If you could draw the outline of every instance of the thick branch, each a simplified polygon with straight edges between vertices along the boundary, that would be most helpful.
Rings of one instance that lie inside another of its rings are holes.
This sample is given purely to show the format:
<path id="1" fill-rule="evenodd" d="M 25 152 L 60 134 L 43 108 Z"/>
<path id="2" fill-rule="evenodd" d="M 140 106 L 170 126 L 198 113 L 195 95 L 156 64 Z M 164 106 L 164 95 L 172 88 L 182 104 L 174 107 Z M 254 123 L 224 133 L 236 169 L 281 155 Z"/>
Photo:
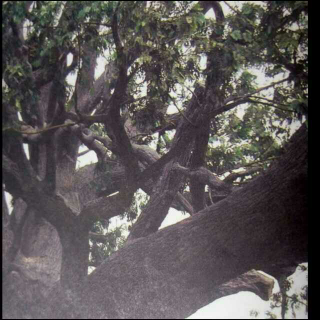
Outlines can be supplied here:
<path id="1" fill-rule="evenodd" d="M 232 173 L 225 178 L 224 181 L 228 183 L 232 183 L 234 181 L 238 178 L 249 176 L 263 170 L 261 167 L 254 167 L 240 172 L 236 172 Z"/>
<path id="2" fill-rule="evenodd" d="M 129 207 L 132 200 L 132 196 L 125 197 L 123 193 L 119 193 L 106 197 L 101 197 L 95 200 L 90 201 L 86 204 L 81 212 L 81 215 L 85 220 L 95 222 L 96 220 L 107 219 L 117 216 L 124 213 Z"/>
<path id="3" fill-rule="evenodd" d="M 19 167 L 19 163 L 16 163 L 11 160 L 5 155 L 3 155 L 3 161 L 4 181 L 10 193 L 16 198 L 20 197 L 27 203 L 29 207 L 34 208 L 40 212 L 42 212 L 47 220 L 55 226 L 59 225 L 61 219 L 68 221 L 74 218 L 75 212 L 68 206 L 68 202 L 60 195 L 54 194 L 50 196 L 44 192 L 45 186 L 35 175 L 30 165 Z"/>
<path id="4" fill-rule="evenodd" d="M 115 254 L 90 275 L 81 293 L 83 309 L 90 318 L 184 318 L 215 299 L 217 287 L 252 269 L 264 269 L 280 260 L 296 264 L 307 260 L 307 215 L 306 181 L 307 175 L 306 167 L 307 155 L 306 131 L 303 127 L 293 138 L 284 157 L 276 164 L 271 167 L 266 174 L 257 178 L 245 187 L 235 192 L 226 201 L 222 201 L 175 225 L 166 228 L 148 237 L 135 240 Z"/>
<path id="5" fill-rule="evenodd" d="M 208 144 L 210 127 L 210 118 L 203 124 L 202 129 L 195 138 L 194 149 L 192 155 L 191 154 L 190 166 L 193 170 L 205 165 L 205 158 Z M 205 205 L 205 183 L 200 179 L 198 174 L 194 175 L 189 175 L 190 181 L 190 189 L 192 200 L 192 204 L 196 212 L 200 211 L 200 210 L 204 209 Z"/>
<path id="6" fill-rule="evenodd" d="M 124 184 L 125 178 L 125 171 L 123 167 L 117 165 L 117 169 L 113 169 L 110 172 L 109 183 L 104 187 L 103 191 L 99 192 L 98 196 L 106 196 L 119 190 L 122 184 Z M 97 153 L 99 159 L 99 153 L 103 154 L 106 152 L 105 147 L 112 152 L 112 143 L 110 139 L 106 137 L 101 137 L 91 134 L 90 130 L 86 129 L 87 134 L 85 139 L 81 141 L 87 145 L 86 146 Z M 151 165 L 157 161 L 160 157 L 158 153 L 149 147 L 144 145 L 139 145 L 133 144 L 133 148 L 135 155 L 141 164 L 141 167 L 145 168 L 145 165 Z M 92 170 L 84 176 L 82 172 L 87 170 L 84 168 L 79 170 L 79 177 L 76 184 L 78 189 L 84 190 L 81 199 L 85 196 L 87 197 L 93 187 L 89 186 L 94 179 Z M 194 214 L 194 209 L 186 198 L 178 191 L 175 201 L 172 205 L 180 210 L 182 209 L 191 214 Z M 140 187 L 144 190 L 143 191 L 150 195 L 154 186 L 154 182 L 150 180 Z M 94 141 L 94 139 L 100 141 L 104 146 Z M 100 150 L 96 150 L 97 147 Z M 82 202 L 86 204 L 86 201 Z"/>
<path id="7" fill-rule="evenodd" d="M 211 189 L 216 192 L 222 192 L 228 195 L 231 191 L 232 187 L 233 186 L 221 180 L 209 170 L 203 167 L 198 168 L 194 170 L 191 170 L 180 165 L 176 164 L 174 169 L 190 178 L 196 178 L 201 182 L 206 185 L 210 186 Z"/>
<path id="8" fill-rule="evenodd" d="M 262 274 L 255 270 L 252 270 L 244 274 L 223 284 L 217 288 L 217 295 L 216 299 L 233 294 L 235 294 L 241 291 L 249 291 L 254 293 L 267 302 L 270 299 L 274 285 L 274 281 L 273 279 Z"/>

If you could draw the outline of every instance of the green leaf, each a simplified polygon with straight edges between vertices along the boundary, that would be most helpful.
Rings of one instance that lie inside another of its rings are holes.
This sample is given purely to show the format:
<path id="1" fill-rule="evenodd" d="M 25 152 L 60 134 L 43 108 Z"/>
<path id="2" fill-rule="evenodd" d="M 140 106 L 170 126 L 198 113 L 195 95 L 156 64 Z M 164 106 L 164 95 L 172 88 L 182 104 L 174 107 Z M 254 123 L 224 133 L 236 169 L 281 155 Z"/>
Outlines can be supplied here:
<path id="1" fill-rule="evenodd" d="M 197 11 L 203 11 L 203 9 L 199 3 L 196 3 L 192 8 L 192 10 Z"/>
<path id="2" fill-rule="evenodd" d="M 80 19 L 84 18 L 86 14 L 84 10 L 82 10 L 78 13 L 77 18 Z"/>
<path id="3" fill-rule="evenodd" d="M 191 24 L 193 20 L 192 17 L 188 16 L 186 18 L 187 23 L 190 24 Z"/>
<path id="4" fill-rule="evenodd" d="M 202 14 L 198 14 L 196 17 L 197 22 L 200 23 L 205 23 L 206 21 L 205 15 L 201 13 Z"/>
<path id="5" fill-rule="evenodd" d="M 152 57 L 148 55 L 142 55 L 142 57 L 141 58 L 144 63 L 150 63 L 152 59 Z"/>
<path id="6" fill-rule="evenodd" d="M 239 40 L 242 39 L 242 35 L 240 30 L 235 30 L 231 33 L 231 37 L 235 40 Z"/>
<path id="7" fill-rule="evenodd" d="M 252 42 L 253 40 L 252 33 L 250 31 L 246 31 L 243 35 L 244 40 L 248 42 Z"/>
<path id="8" fill-rule="evenodd" d="M 213 143 L 219 140 L 216 138 L 218 137 L 214 136 L 209 138 L 209 143 Z"/>
<path id="9" fill-rule="evenodd" d="M 242 10 L 243 14 L 248 15 L 252 12 L 252 6 L 251 8 L 248 4 L 244 4 Z"/>

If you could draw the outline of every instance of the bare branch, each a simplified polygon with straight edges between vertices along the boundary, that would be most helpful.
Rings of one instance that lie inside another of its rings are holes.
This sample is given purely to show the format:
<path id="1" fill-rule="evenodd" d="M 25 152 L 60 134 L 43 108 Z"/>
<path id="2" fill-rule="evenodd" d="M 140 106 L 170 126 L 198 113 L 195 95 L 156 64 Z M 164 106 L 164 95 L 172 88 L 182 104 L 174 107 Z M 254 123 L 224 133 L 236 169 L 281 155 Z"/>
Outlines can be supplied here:
<path id="1" fill-rule="evenodd" d="M 293 113 L 297 112 L 296 111 L 288 109 L 285 109 L 277 106 L 276 103 L 268 103 L 260 101 L 256 101 L 252 99 L 248 99 L 248 102 L 257 103 L 275 108 L 276 109 L 278 109 L 282 111 Z M 254 98 L 259 100 L 259 97 L 252 97 Z"/>
<path id="2" fill-rule="evenodd" d="M 193 178 L 195 177 L 203 183 L 207 185 L 216 192 L 222 191 L 228 194 L 232 191 L 232 185 L 229 184 L 221 180 L 215 175 L 210 171 L 204 167 L 200 167 L 195 169 L 190 169 L 182 166 L 178 164 L 175 164 L 174 169 L 175 170 L 176 170 L 180 173 L 189 177 L 189 178 Z"/>
<path id="3" fill-rule="evenodd" d="M 196 125 L 189 120 L 186 116 L 180 109 L 177 105 L 174 98 L 173 99 L 169 93 L 168 95 L 172 101 L 174 105 L 178 111 L 183 117 L 186 120 L 193 126 L 195 127 Z M 197 100 L 198 100 L 197 96 L 193 93 Z"/>
<path id="4" fill-rule="evenodd" d="M 248 176 L 263 170 L 261 167 L 254 167 L 244 171 L 231 173 L 231 174 L 226 177 L 223 181 L 227 183 L 231 183 L 237 179 L 238 178 L 240 178 Z"/>
<path id="5" fill-rule="evenodd" d="M 235 102 L 238 100 L 244 100 L 244 99 L 252 97 L 253 95 L 258 93 L 262 91 L 270 88 L 287 81 L 291 80 L 290 76 L 289 78 L 288 76 L 287 78 L 274 82 L 266 86 L 260 88 L 251 93 L 242 96 L 234 97 L 230 97 L 225 100 L 225 103 L 227 103 L 234 100 Z"/>
<path id="6" fill-rule="evenodd" d="M 77 157 L 80 157 L 90 152 L 92 150 L 90 149 L 83 151 L 79 153 L 78 153 Z"/>
<path id="7" fill-rule="evenodd" d="M 117 194 L 106 197 L 101 197 L 97 199 L 91 201 L 86 204 L 80 213 L 81 217 L 87 221 L 94 221 L 104 219 L 109 219 L 116 216 L 122 214 L 128 210 L 132 200 L 132 196 L 126 197 L 122 193 L 117 192 Z"/>

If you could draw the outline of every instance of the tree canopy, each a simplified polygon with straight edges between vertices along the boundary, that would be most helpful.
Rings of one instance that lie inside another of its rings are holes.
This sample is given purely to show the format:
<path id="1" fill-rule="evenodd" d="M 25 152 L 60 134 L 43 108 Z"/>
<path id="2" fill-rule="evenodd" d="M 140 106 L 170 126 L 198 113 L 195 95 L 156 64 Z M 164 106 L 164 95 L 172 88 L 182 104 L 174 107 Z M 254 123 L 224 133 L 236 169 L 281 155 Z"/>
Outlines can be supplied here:
<path id="1" fill-rule="evenodd" d="M 307 206 L 306 201 L 308 101 L 308 1 L 299 1 L 4 1 L 2 6 L 3 170 L 3 190 L 12 195 L 13 211 L 9 214 L 7 204 L 3 201 L 3 252 L 4 318 L 184 318 L 221 296 L 247 289 L 266 299 L 270 298 L 272 283 L 251 270 L 262 270 L 281 279 L 300 263 L 307 261 Z M 188 214 L 192 217 L 173 226 L 159 230 L 171 207 Z M 112 217 L 124 217 L 130 226 L 126 238 L 121 227 L 106 234 Z M 88 151 L 94 151 L 99 162 L 78 168 L 77 162 Z M 88 275 L 90 265 L 97 269 Z"/>

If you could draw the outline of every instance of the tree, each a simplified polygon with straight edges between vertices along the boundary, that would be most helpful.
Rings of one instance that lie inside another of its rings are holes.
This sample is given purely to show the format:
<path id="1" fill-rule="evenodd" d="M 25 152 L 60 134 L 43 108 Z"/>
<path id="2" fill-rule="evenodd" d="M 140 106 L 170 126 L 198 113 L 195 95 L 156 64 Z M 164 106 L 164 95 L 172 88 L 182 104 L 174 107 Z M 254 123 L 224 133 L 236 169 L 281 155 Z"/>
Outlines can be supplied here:
<path id="1" fill-rule="evenodd" d="M 290 268 L 307 261 L 307 122 L 308 118 L 307 89 L 307 25 L 308 7 L 306 1 L 265 1 L 260 3 L 244 2 L 238 7 L 219 1 L 66 1 L 4 1 L 3 6 L 3 74 L 3 190 L 13 196 L 13 212 L 9 214 L 7 204 L 3 200 L 3 318 L 184 318 L 219 297 L 245 289 L 255 292 L 265 299 L 270 298 L 273 282 L 257 274 L 254 269 L 262 270 L 279 278 Z M 114 253 L 121 230 L 113 235 L 100 233 L 108 226 L 109 219 L 120 215 L 132 222 L 129 236 Z M 190 213 L 191 217 L 175 225 L 158 230 L 171 207 Z M 78 150 L 83 145 L 97 154 L 98 162 L 76 170 L 77 160 L 83 153 Z M 150 197 L 137 218 L 137 189 L 143 190 Z M 264 86 L 257 86 L 253 69 L 258 69 L 274 81 Z M 105 55 L 106 70 L 96 79 L 97 57 Z M 300 128 L 292 135 L 289 124 L 299 124 Z M 73 87 L 68 80 L 70 74 L 77 78 Z M 89 265 L 95 265 L 95 271 L 88 275 Z M 214 18 L 204 16 L 213 8 Z M 273 89 L 273 98 L 263 94 Z M 243 105 L 242 117 L 237 110 Z M 167 112 L 174 106 L 176 113 Z M 29 158 L 24 151 L 28 145 Z"/>
<path id="2" fill-rule="evenodd" d="M 271 319 L 277 319 L 277 316 L 274 312 L 275 309 L 280 309 L 281 314 L 281 318 L 284 319 L 288 316 L 295 318 L 297 317 L 296 311 L 304 309 L 304 312 L 307 316 L 308 312 L 308 285 L 304 285 L 298 290 L 293 291 L 292 289 L 294 284 L 294 281 L 292 277 L 286 278 L 284 273 L 278 287 L 280 288 L 279 292 L 273 294 L 271 298 L 270 309 L 266 311 L 266 315 Z M 302 273 L 304 273 L 308 269 L 306 265 L 301 265 L 296 269 Z M 255 310 L 251 310 L 250 315 L 256 317 L 260 313 Z M 307 274 L 306 279 L 307 281 L 308 276 Z M 292 271 L 287 270 L 291 273 Z"/>

